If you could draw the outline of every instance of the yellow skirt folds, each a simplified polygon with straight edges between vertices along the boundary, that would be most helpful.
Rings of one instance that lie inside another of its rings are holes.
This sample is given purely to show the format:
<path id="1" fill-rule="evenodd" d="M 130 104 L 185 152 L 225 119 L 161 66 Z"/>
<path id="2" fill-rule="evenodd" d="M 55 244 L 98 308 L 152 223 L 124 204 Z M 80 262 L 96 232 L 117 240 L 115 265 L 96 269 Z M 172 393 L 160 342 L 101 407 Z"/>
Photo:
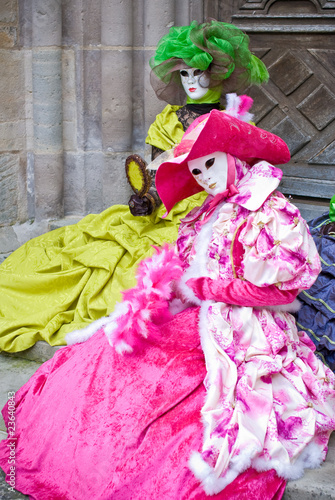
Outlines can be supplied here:
<path id="1" fill-rule="evenodd" d="M 179 203 L 165 220 L 161 218 L 166 209 L 163 205 L 156 213 L 146 217 L 135 217 L 131 215 L 127 206 L 116 205 L 97 215 L 89 215 L 77 224 L 61 228 L 40 236 L 26 243 L 7 258 L 0 267 L 0 349 L 9 352 L 16 352 L 29 348 L 39 340 L 43 340 L 54 346 L 65 344 L 65 335 L 72 330 L 82 328 L 94 320 L 111 313 L 115 304 L 121 297 L 121 291 L 135 285 L 135 272 L 139 262 L 153 252 L 152 245 L 161 245 L 165 242 L 176 241 L 179 222 L 192 208 L 201 204 L 205 195 L 201 193 Z"/>

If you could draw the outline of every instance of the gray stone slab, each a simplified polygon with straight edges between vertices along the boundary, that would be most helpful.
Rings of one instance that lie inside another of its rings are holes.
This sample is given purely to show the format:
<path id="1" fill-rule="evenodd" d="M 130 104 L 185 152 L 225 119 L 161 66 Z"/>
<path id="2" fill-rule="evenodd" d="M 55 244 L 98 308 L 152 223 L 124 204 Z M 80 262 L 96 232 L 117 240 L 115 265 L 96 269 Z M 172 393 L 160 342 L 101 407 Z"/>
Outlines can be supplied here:
<path id="1" fill-rule="evenodd" d="M 143 149 L 147 132 L 145 125 L 144 114 L 145 95 L 143 81 L 144 83 L 145 65 L 145 50 L 136 50 L 133 54 L 133 74 L 137 76 L 133 81 L 133 108 L 132 112 L 133 116 L 132 119 L 133 123 L 132 130 L 132 147 L 134 152 L 138 153 L 139 149 Z"/>
<path id="2" fill-rule="evenodd" d="M 62 0 L 32 0 L 33 10 L 32 18 L 33 40 L 33 46 L 58 46 L 62 44 L 62 13 L 61 8 L 62 4 Z"/>
<path id="3" fill-rule="evenodd" d="M 41 363 L 15 358 L 0 354 L 0 408 L 2 409 L 8 399 L 8 393 L 12 391 L 16 392 L 20 387 L 26 383 L 39 367 Z M 5 475 L 1 468 L 0 471 L 0 500 L 20 500 L 28 497 L 16 491 L 12 492 L 5 480 Z M 5 439 L 7 435 L 5 425 L 1 414 L 0 421 L 0 439 Z"/>
<path id="4" fill-rule="evenodd" d="M 132 29 L 129 29 L 129 21 L 132 17 L 133 3 L 137 3 L 130 0 L 124 0 L 121 2 L 112 2 L 109 0 L 101 0 L 101 41 L 103 45 L 112 46 L 132 46 L 133 42 L 133 36 Z"/>
<path id="5" fill-rule="evenodd" d="M 123 153 L 105 154 L 104 163 L 104 172 L 103 195 L 104 204 L 105 208 L 117 204 L 127 204 L 130 197 L 133 193 L 128 182 L 127 183 L 125 172 L 125 161 L 130 152 Z M 141 154 L 141 151 L 137 151 L 138 154 Z"/>
<path id="6" fill-rule="evenodd" d="M 85 46 L 90 45 L 99 45 L 101 42 L 101 25 L 102 21 L 101 4 L 101 0 L 99 1 L 83 1 L 82 4 L 83 31 L 83 43 Z M 115 2 L 112 3 L 115 5 Z"/>
<path id="7" fill-rule="evenodd" d="M 83 104 L 84 116 L 85 146 L 85 150 L 101 150 L 101 122 L 102 118 L 101 99 L 101 50 L 85 50 L 83 53 L 84 75 L 84 100 Z"/>
<path id="8" fill-rule="evenodd" d="M 83 41 L 83 26 L 82 5 L 82 0 L 71 0 L 71 2 L 63 2 L 62 13 L 62 17 L 63 45 L 72 45 L 74 44 L 81 45 Z"/>
<path id="9" fill-rule="evenodd" d="M 329 212 L 329 204 L 325 203 L 325 204 L 302 203 L 293 201 L 294 204 L 298 207 L 301 214 L 303 218 L 307 221 L 313 220 L 313 219 L 322 215 L 325 213 Z"/>
<path id="10" fill-rule="evenodd" d="M 22 47 L 31 47 L 32 43 L 32 4 L 31 0 L 18 0 L 19 26 L 20 31 L 19 44 Z"/>
<path id="11" fill-rule="evenodd" d="M 35 174 L 35 192 L 36 214 L 36 219 L 39 221 L 49 219 L 61 218 L 63 215 L 63 156 L 60 154 L 36 154 L 34 166 Z"/>
<path id="12" fill-rule="evenodd" d="M 2 76 L 0 80 L 0 122 L 7 122 L 19 120 L 24 118 L 25 114 L 24 101 L 25 103 L 24 80 L 24 55 L 20 51 L 10 50 L 0 50 L 0 68 L 6 68 L 6 78 Z"/>
<path id="13" fill-rule="evenodd" d="M 40 364 L 52 358 L 55 353 L 62 347 L 60 346 L 52 346 L 44 341 L 37 341 L 32 347 L 23 351 L 12 353 L 3 353 L 0 355 L 8 357 L 22 359 L 35 362 Z"/>
<path id="14" fill-rule="evenodd" d="M 119 152 L 131 150 L 132 144 L 132 96 L 133 88 L 132 57 L 132 52 L 128 50 L 105 50 L 102 54 L 102 85 L 101 89 L 102 103 L 102 127 L 103 149 L 109 152 Z"/>
<path id="15" fill-rule="evenodd" d="M 62 70 L 61 49 L 55 48 L 47 50 L 35 50 L 33 53 L 33 61 L 32 65 L 33 77 L 33 104 L 34 126 L 34 145 L 37 150 L 41 152 L 52 152 L 61 151 L 63 142 L 62 129 Z"/>
<path id="16" fill-rule="evenodd" d="M 132 18 L 133 22 L 132 25 L 133 47 L 140 47 L 144 45 L 144 0 L 138 0 L 135 2 L 133 2 L 132 11 Z"/>
<path id="17" fill-rule="evenodd" d="M 74 50 L 66 49 L 68 50 L 63 50 L 62 57 L 62 78 L 63 120 L 63 145 L 64 151 L 77 151 L 77 117 L 76 94 L 75 65 L 75 54 Z"/>
<path id="18" fill-rule="evenodd" d="M 12 225 L 5 227 L 0 227 L 0 252 L 3 253 L 7 253 L 11 252 L 19 246 L 18 240 Z"/>
<path id="19" fill-rule="evenodd" d="M 16 223 L 18 216 L 18 191 L 19 155 L 5 154 L 0 155 L 0 224 L 5 224 Z M 7 240 L 7 244 L 11 243 L 8 239 L 11 233 L 10 230 L 6 230 Z M 8 244 L 3 251 L 7 252 Z"/>
<path id="20" fill-rule="evenodd" d="M 50 222 L 49 225 L 49 229 L 50 231 L 61 228 L 61 227 L 65 227 L 65 226 L 77 224 L 83 218 L 79 217 L 72 217 L 70 216 L 63 219 L 55 220 Z"/>
<path id="21" fill-rule="evenodd" d="M 64 198 L 64 215 L 80 214 L 84 214 L 85 212 L 86 201 L 84 155 L 83 153 L 74 153 L 65 153 L 63 158 L 64 162 L 64 190 L 63 194 Z"/>
<path id="22" fill-rule="evenodd" d="M 85 172 L 85 181 L 86 203 L 86 213 L 100 213 L 105 208 L 103 202 L 103 188 L 105 180 L 104 177 L 104 167 L 103 152 L 91 152 L 85 154 L 84 158 Z"/>
<path id="23" fill-rule="evenodd" d="M 17 491 L 12 491 L 9 489 L 9 485 L 5 480 L 5 475 L 1 468 L 0 471 L 0 500 L 18 500 L 27 499 L 30 497 Z"/>
<path id="24" fill-rule="evenodd" d="M 319 469 L 307 470 L 302 478 L 296 481 L 291 481 L 287 483 L 283 500 L 313 500 L 317 498 L 321 500 L 335 500 L 335 484 L 334 480 L 335 466 L 335 433 L 333 433 L 330 440 L 329 450 L 326 460 Z"/>
<path id="25" fill-rule="evenodd" d="M 23 386 L 37 370 L 42 363 L 25 359 L 22 359 L 6 355 L 1 352 L 0 357 L 0 408 L 3 408 L 7 401 L 9 392 L 17 392 L 19 388 Z M 1 414 L 0 423 L 0 431 L 7 431 Z"/>
<path id="26" fill-rule="evenodd" d="M 17 2 L 14 0 L 2 0 L 0 3 L 0 22 L 5 23 L 12 23 L 16 22 L 17 18 Z"/>
<path id="27" fill-rule="evenodd" d="M 155 47 L 161 37 L 167 34 L 169 27 L 174 26 L 175 16 L 175 2 L 163 0 L 155 0 L 153 3 L 152 0 L 145 0 L 144 5 L 144 15 L 145 37 L 145 45 Z"/>

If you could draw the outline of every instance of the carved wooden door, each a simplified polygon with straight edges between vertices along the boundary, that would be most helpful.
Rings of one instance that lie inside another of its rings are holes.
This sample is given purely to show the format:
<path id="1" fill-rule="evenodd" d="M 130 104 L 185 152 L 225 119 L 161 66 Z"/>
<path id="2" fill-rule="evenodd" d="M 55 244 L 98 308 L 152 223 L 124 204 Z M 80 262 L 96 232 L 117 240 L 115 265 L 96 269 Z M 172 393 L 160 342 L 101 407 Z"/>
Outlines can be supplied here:
<path id="1" fill-rule="evenodd" d="M 292 158 L 289 164 L 281 167 L 285 174 L 281 184 L 281 189 L 285 194 L 293 196 L 294 202 L 304 209 L 304 217 L 310 218 L 327 210 L 329 200 L 335 193 L 335 0 L 217 0 L 205 2 L 205 15 L 209 15 L 223 21 L 232 22 L 250 35 L 252 51 L 265 62 L 270 75 L 269 83 L 260 88 L 253 88 L 248 92 L 254 99 L 254 111 L 257 125 L 273 132 L 282 137 L 287 143 L 290 149 Z"/>

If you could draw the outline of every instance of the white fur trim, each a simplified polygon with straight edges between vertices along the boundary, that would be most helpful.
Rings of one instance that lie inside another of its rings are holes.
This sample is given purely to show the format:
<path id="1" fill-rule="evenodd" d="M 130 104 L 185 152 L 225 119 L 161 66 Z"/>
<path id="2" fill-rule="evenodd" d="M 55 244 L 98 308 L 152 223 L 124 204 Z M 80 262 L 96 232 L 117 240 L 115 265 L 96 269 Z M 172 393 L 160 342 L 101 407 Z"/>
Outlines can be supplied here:
<path id="1" fill-rule="evenodd" d="M 75 330 L 67 334 L 65 338 L 67 345 L 73 345 L 77 343 L 81 343 L 84 342 L 93 336 L 95 333 L 109 322 L 109 317 L 103 317 L 93 322 L 86 327 L 80 330 Z"/>
<path id="2" fill-rule="evenodd" d="M 237 476 L 250 467 L 251 461 L 251 457 L 255 452 L 254 448 L 247 448 L 241 453 L 231 459 L 229 469 L 227 469 L 226 474 L 222 477 L 218 477 L 214 469 L 209 466 L 203 459 L 200 453 L 196 452 L 192 453 L 189 463 L 189 468 L 200 481 L 207 495 L 213 495 L 220 492 L 237 477 Z"/>
<path id="3" fill-rule="evenodd" d="M 196 297 L 193 291 L 185 284 L 189 279 L 209 276 L 206 264 L 208 259 L 207 256 L 209 246 L 212 236 L 213 230 L 213 226 L 217 219 L 217 216 L 220 210 L 221 206 L 219 205 L 211 216 L 210 220 L 203 225 L 196 239 L 195 246 L 195 257 L 179 281 L 177 285 L 184 298 L 191 303 L 198 305 L 201 305 L 202 301 Z"/>
<path id="4" fill-rule="evenodd" d="M 223 490 L 228 483 L 226 482 L 225 478 L 216 478 L 214 471 L 203 459 L 199 452 L 193 452 L 190 458 L 189 463 L 189 468 L 193 473 L 201 482 L 204 490 L 207 495 L 214 495 L 218 493 Z"/>
<path id="5" fill-rule="evenodd" d="M 122 340 L 115 344 L 115 350 L 118 354 L 122 355 L 125 353 L 131 353 L 133 350 L 133 348 L 124 341 Z"/>
<path id="6" fill-rule="evenodd" d="M 292 303 L 274 306 L 266 305 L 268 306 L 256 306 L 255 309 L 261 309 L 261 310 L 265 309 L 273 311 L 283 312 L 287 312 L 291 313 L 299 311 L 301 307 L 301 302 L 296 298 Z"/>
<path id="7" fill-rule="evenodd" d="M 290 463 L 274 459 L 270 460 L 266 460 L 262 458 L 256 458 L 253 460 L 251 465 L 257 470 L 261 472 L 266 470 L 275 469 L 278 475 L 286 480 L 296 480 L 302 477 L 306 468 L 313 469 L 320 467 L 323 461 L 323 453 L 319 446 L 315 443 L 311 441 L 304 449 L 294 462 Z"/>

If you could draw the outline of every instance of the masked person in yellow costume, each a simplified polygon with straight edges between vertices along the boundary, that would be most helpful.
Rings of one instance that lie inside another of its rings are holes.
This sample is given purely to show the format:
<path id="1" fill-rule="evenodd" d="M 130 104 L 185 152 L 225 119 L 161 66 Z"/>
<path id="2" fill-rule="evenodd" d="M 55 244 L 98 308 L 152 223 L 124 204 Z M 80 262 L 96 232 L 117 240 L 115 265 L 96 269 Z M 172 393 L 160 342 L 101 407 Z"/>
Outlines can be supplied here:
<path id="1" fill-rule="evenodd" d="M 152 246 L 175 241 L 180 219 L 203 201 L 203 193 L 199 194 L 178 203 L 166 219 L 161 218 L 165 211 L 152 184 L 148 197 L 140 199 L 134 194 L 129 201 L 131 212 L 127 206 L 115 205 L 97 215 L 88 215 L 77 224 L 58 229 L 31 240 L 8 257 L 0 267 L 0 349 L 9 352 L 22 351 L 34 345 L 36 341 L 43 340 L 52 345 L 65 345 L 65 335 L 73 330 L 83 328 L 92 321 L 110 314 L 121 295 L 121 291 L 134 285 L 136 267 L 141 260 L 152 253 Z M 151 82 L 158 98 L 169 103 L 148 130 L 146 142 L 153 147 L 153 157 L 179 143 L 185 131 L 195 118 L 214 109 L 220 109 L 220 98 L 228 92 L 237 91 L 249 84 L 261 84 L 267 80 L 268 74 L 264 64 L 249 51 L 249 37 L 233 25 L 215 21 L 199 24 L 194 21 L 188 26 L 174 27 L 159 41 L 155 55 L 151 60 Z"/>

